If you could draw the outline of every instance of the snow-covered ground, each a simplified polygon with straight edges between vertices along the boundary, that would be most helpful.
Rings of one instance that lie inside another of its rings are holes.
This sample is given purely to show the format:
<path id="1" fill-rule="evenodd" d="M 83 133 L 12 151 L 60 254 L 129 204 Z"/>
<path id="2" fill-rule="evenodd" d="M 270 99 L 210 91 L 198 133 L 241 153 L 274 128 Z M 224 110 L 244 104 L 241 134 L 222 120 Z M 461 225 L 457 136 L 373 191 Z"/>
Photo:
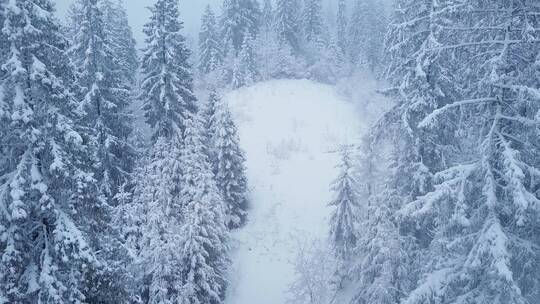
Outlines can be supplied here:
<path id="1" fill-rule="evenodd" d="M 327 231 L 327 220 L 330 210 L 327 205 L 330 199 L 329 185 L 336 175 L 337 153 L 331 153 L 341 145 L 357 143 L 367 124 L 361 117 L 366 117 L 358 105 L 348 102 L 344 94 L 338 94 L 334 87 L 315 83 L 305 80 L 278 80 L 259 84 L 229 93 L 226 97 L 236 118 L 242 145 L 247 157 L 247 169 L 251 193 L 251 209 L 247 226 L 234 233 L 231 282 L 227 304 L 282 304 L 287 302 L 289 285 L 294 278 L 294 261 L 299 243 L 309 239 L 325 238 Z"/>

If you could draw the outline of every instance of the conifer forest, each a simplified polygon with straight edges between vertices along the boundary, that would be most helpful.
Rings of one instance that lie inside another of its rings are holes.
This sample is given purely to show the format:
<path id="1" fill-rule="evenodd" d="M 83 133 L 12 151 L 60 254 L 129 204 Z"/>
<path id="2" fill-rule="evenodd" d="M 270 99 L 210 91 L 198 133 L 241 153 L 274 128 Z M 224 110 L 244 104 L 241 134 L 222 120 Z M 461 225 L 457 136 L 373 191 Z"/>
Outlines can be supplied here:
<path id="1" fill-rule="evenodd" d="M 0 304 L 540 304 L 540 0 L 0 0 Z"/>

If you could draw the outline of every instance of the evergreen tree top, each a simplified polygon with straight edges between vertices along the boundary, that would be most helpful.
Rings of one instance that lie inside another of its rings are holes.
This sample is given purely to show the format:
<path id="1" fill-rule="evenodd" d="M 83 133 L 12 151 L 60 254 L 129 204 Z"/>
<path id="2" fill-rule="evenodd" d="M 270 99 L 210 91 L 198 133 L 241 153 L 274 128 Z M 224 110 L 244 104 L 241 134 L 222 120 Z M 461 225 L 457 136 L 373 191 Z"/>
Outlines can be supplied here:
<path id="1" fill-rule="evenodd" d="M 261 14 L 259 4 L 257 0 L 224 0 L 223 5 L 223 13 L 220 20 L 221 24 L 222 34 L 225 44 L 230 44 L 234 49 L 235 53 L 240 51 L 243 40 L 245 35 L 249 34 L 252 36 L 257 36 L 259 29 L 260 16 Z"/>
<path id="2" fill-rule="evenodd" d="M 201 29 L 199 35 L 199 62 L 198 67 L 201 72 L 207 74 L 217 69 L 221 65 L 223 58 L 222 42 L 219 36 L 219 30 L 218 30 L 216 18 L 209 4 L 206 8 L 201 20 Z"/>
<path id="3" fill-rule="evenodd" d="M 328 204 L 332 206 L 337 206 L 344 203 L 349 203 L 356 206 L 359 206 L 359 183 L 358 183 L 355 170 L 356 168 L 350 152 L 349 148 L 345 147 L 340 152 L 340 163 L 336 166 L 339 170 L 339 174 L 332 184 L 332 188 L 336 194 L 336 197 Z"/>
<path id="4" fill-rule="evenodd" d="M 148 122 L 154 129 L 153 139 L 162 136 L 169 138 L 182 135 L 184 129 L 183 120 L 191 113 L 195 113 L 197 108 L 195 103 L 196 99 L 193 93 L 193 79 L 190 65 L 188 61 L 191 52 L 186 45 L 186 39 L 181 33 L 184 24 L 179 20 L 179 0 L 158 0 L 150 9 L 152 14 L 150 21 L 144 26 L 144 32 L 147 36 L 141 65 L 143 76 L 141 98 L 144 102 L 145 116 Z"/>

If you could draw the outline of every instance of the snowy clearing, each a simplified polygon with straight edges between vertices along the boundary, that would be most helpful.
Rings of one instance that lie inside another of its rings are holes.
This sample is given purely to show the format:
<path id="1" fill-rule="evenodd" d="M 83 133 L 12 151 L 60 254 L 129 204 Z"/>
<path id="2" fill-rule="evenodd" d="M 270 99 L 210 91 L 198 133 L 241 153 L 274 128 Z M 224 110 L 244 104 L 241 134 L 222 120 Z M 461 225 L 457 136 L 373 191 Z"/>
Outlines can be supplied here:
<path id="1" fill-rule="evenodd" d="M 337 153 L 329 153 L 341 145 L 357 143 L 363 127 L 360 112 L 336 92 L 334 87 L 315 83 L 305 80 L 279 80 L 259 84 L 230 93 L 226 97 L 236 118 L 242 145 L 247 157 L 247 170 L 251 193 L 251 209 L 247 226 L 234 234 L 231 279 L 228 300 L 229 304 L 252 304 L 255 298 L 258 304 L 279 304 L 287 302 L 287 290 L 294 277 L 293 261 L 299 244 L 307 240 L 325 238 L 327 231 L 327 219 L 330 209 L 326 206 L 330 199 L 329 185 L 336 174 L 335 169 L 338 159 Z"/>

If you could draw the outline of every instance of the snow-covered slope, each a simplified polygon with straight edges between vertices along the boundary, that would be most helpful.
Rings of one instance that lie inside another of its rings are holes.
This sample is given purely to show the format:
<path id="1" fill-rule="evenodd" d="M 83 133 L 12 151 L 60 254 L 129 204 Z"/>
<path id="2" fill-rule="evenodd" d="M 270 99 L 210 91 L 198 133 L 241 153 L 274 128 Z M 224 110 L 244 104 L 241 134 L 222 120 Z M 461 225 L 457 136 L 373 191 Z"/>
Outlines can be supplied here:
<path id="1" fill-rule="evenodd" d="M 334 87 L 318 84 L 305 80 L 278 80 L 259 84 L 230 93 L 226 97 L 236 118 L 240 133 L 242 146 L 247 155 L 247 169 L 251 192 L 251 209 L 248 223 L 246 227 L 234 233 L 233 264 L 228 300 L 227 304 L 286 304 L 288 286 L 294 278 L 294 268 L 292 264 L 299 242 L 306 239 L 325 237 L 327 230 L 327 218 L 330 211 L 326 204 L 330 201 L 329 184 L 336 175 L 335 168 L 339 155 L 330 152 L 343 144 L 356 143 L 364 127 L 355 106 L 347 102 L 335 91 Z"/>

